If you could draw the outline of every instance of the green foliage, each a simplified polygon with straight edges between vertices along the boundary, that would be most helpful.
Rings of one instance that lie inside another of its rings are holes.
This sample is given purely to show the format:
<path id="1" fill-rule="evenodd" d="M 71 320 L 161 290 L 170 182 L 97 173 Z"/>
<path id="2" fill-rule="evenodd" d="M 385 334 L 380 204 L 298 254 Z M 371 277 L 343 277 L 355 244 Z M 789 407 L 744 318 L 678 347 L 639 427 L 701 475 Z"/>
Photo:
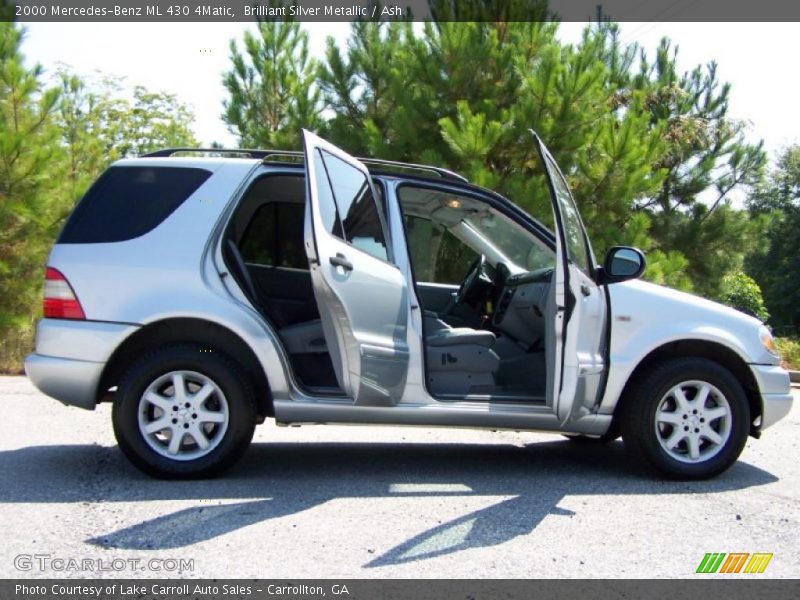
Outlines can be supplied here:
<path id="1" fill-rule="evenodd" d="M 86 81 L 63 70 L 59 74 L 62 90 L 57 123 L 62 132 L 65 145 L 77 155 L 76 160 L 85 161 L 79 166 L 96 173 L 99 168 L 120 158 L 134 156 L 164 147 L 192 146 L 197 144 L 191 129 L 194 117 L 189 107 L 178 101 L 174 95 L 162 92 L 151 92 L 141 86 L 135 86 L 127 98 L 122 79 L 103 75 L 96 81 Z"/>
<path id="2" fill-rule="evenodd" d="M 51 117 L 57 106 L 58 89 L 44 89 L 40 81 L 41 66 L 25 68 L 20 50 L 22 32 L 10 23 L 0 23 L 0 290 L 0 339 L 6 339 L 9 330 L 31 328 L 34 315 L 31 309 L 38 300 L 44 255 L 52 238 L 41 233 L 53 231 L 56 225 L 58 207 L 49 201 L 58 181 L 54 178 L 51 166 L 57 155 L 58 130 L 52 126 Z"/>
<path id="3" fill-rule="evenodd" d="M 98 110 L 102 129 L 98 132 L 100 140 L 107 151 L 106 156 L 109 161 L 120 157 L 135 156 L 164 147 L 197 146 L 191 127 L 195 116 L 187 106 L 179 102 L 174 95 L 163 92 L 152 92 L 141 86 L 133 87 L 133 100 L 113 98 L 115 87 L 112 80 L 108 80 L 107 87 L 96 93 L 100 99 Z"/>
<path id="4" fill-rule="evenodd" d="M 740 311 L 755 317 L 765 322 L 769 319 L 769 313 L 765 306 L 760 287 L 754 280 L 742 271 L 738 271 L 727 274 L 722 280 L 719 301 Z"/>
<path id="5" fill-rule="evenodd" d="M 800 237 L 798 233 L 800 229 L 800 146 L 796 145 L 787 149 L 778 161 L 777 167 L 764 184 L 758 187 L 750 197 L 749 204 L 754 218 L 763 217 L 767 222 L 764 248 L 757 248 L 746 260 L 746 269 L 760 285 L 772 317 L 771 323 L 778 332 L 785 330 L 796 333 L 800 330 L 800 277 Z"/>
<path id="6" fill-rule="evenodd" d="M 800 339 L 785 337 L 778 337 L 774 339 L 785 368 L 796 370 L 800 370 Z"/>
<path id="7" fill-rule="evenodd" d="M 666 173 L 658 192 L 639 205 L 653 213 L 653 237 L 657 246 L 681 251 L 687 259 L 686 272 L 698 294 L 713 297 L 720 293 L 721 278 L 727 273 L 740 268 L 745 254 L 752 249 L 748 242 L 758 232 L 758 224 L 750 222 L 744 213 L 732 209 L 728 201 L 728 193 L 737 186 L 750 186 L 760 180 L 766 159 L 761 144 L 751 145 L 745 142 L 744 123 L 732 121 L 727 116 L 730 85 L 719 83 L 714 62 L 680 76 L 676 73 L 675 52 L 668 40 L 662 40 L 651 66 L 643 53 L 639 74 L 633 79 L 633 85 L 647 91 L 646 107 L 652 117 L 664 125 L 663 136 L 667 143 L 666 150 L 658 164 Z M 703 203 L 697 200 L 702 192 L 708 197 Z"/>
<path id="8" fill-rule="evenodd" d="M 237 136 L 242 147 L 289 149 L 299 147 L 299 128 L 317 129 L 321 126 L 319 92 L 314 85 L 318 70 L 318 61 L 309 58 L 307 33 L 295 22 L 260 22 L 258 36 L 246 31 L 243 42 L 244 54 L 234 40 L 230 43 L 231 70 L 224 75 L 223 82 L 230 96 L 224 103 L 223 118 L 232 133 Z"/>

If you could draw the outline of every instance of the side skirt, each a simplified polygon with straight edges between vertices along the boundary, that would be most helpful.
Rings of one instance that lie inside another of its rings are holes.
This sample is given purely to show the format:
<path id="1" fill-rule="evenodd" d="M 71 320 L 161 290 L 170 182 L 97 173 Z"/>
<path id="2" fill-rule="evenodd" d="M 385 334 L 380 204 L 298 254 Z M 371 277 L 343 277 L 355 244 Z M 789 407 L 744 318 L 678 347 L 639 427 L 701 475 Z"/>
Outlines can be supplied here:
<path id="1" fill-rule="evenodd" d="M 276 422 L 281 425 L 298 424 L 325 424 L 329 423 L 352 424 L 436 426 L 543 431 L 603 435 L 611 424 L 611 415 L 591 414 L 569 423 L 568 429 L 563 429 L 555 414 L 543 407 L 538 410 L 509 405 L 457 405 L 451 404 L 444 406 L 428 404 L 421 405 L 384 407 L 346 405 L 333 398 L 329 401 L 322 400 L 311 402 L 274 400 Z"/>

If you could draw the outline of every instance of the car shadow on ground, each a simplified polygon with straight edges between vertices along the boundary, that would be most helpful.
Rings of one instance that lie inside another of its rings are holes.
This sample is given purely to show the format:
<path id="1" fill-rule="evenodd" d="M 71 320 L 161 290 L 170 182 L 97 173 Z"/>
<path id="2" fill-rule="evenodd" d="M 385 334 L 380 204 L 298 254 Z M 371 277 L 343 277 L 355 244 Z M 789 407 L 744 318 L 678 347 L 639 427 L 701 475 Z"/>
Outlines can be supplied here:
<path id="1" fill-rule="evenodd" d="M 100 547 L 144 550 L 178 548 L 208 540 L 241 528 L 302 511 L 338 498 L 509 496 L 489 506 L 436 525 L 375 557 L 365 568 L 416 561 L 473 547 L 491 547 L 532 532 L 547 514 L 572 514 L 556 505 L 567 495 L 627 494 L 642 495 L 717 493 L 764 485 L 778 480 L 774 475 L 741 461 L 713 480 L 700 482 L 675 482 L 660 480 L 629 460 L 620 441 L 602 446 L 575 444 L 565 439 L 522 446 L 498 444 L 356 443 L 255 443 L 237 466 L 216 480 L 167 482 L 148 478 L 131 467 L 117 448 L 94 445 L 39 446 L 0 452 L 0 503 L 103 503 L 169 500 L 198 500 L 198 506 L 166 514 L 85 541 Z"/>

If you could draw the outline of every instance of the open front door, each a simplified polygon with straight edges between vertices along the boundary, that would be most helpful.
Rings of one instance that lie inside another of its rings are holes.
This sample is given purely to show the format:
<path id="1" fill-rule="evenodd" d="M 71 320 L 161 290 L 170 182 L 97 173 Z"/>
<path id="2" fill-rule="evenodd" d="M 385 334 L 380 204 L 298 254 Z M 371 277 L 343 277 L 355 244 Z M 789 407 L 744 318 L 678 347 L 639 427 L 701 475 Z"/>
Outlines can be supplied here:
<path id="1" fill-rule="evenodd" d="M 402 395 L 408 373 L 409 355 L 407 342 L 408 290 L 405 277 L 393 263 L 386 225 L 368 169 L 354 158 L 310 132 L 303 130 L 307 191 L 306 196 L 305 243 L 315 295 L 325 336 L 339 385 L 357 405 L 388 406 L 396 404 Z"/>
<path id="2" fill-rule="evenodd" d="M 553 400 L 553 406 L 562 423 L 577 419 L 591 412 L 595 406 L 606 367 L 605 355 L 607 306 L 604 291 L 594 282 L 595 258 L 576 205 L 564 177 L 555 161 L 537 135 L 532 131 L 546 173 L 551 193 L 556 231 L 556 265 L 551 293 L 555 295 L 554 335 L 547 348 L 548 372 L 547 398 Z"/>

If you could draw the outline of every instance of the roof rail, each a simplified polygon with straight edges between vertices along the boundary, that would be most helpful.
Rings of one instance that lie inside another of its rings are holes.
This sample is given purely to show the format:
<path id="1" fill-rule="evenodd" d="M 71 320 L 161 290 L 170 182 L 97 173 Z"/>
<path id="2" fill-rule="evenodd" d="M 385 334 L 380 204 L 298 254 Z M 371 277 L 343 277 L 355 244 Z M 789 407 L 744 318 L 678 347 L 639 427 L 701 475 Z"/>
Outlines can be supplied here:
<path id="1" fill-rule="evenodd" d="M 153 158 L 162 157 L 170 157 L 179 154 L 203 154 L 226 155 L 236 155 L 245 158 L 261 159 L 275 152 L 270 150 L 248 149 L 202 148 L 177 147 L 158 150 L 141 155 L 141 157 Z"/>
<path id="2" fill-rule="evenodd" d="M 141 155 L 148 158 L 163 157 L 169 157 L 179 154 L 200 154 L 231 155 L 246 158 L 259 159 L 265 162 L 280 162 L 280 158 L 302 159 L 304 155 L 299 151 L 252 149 L 193 148 L 180 147 L 163 149 Z M 459 174 L 443 168 L 433 166 L 370 158 L 359 158 L 356 159 L 368 166 L 376 166 L 378 171 L 389 172 L 393 170 L 406 171 L 417 171 L 437 176 L 443 179 L 467 182 L 466 178 Z"/>
<path id="3" fill-rule="evenodd" d="M 419 171 L 435 175 L 443 179 L 466 182 L 468 181 L 464 176 L 449 170 L 434 166 L 411 163 L 405 163 L 380 159 L 364 158 L 357 158 L 367 166 L 372 165 L 378 167 L 378 170 L 398 170 Z"/>

